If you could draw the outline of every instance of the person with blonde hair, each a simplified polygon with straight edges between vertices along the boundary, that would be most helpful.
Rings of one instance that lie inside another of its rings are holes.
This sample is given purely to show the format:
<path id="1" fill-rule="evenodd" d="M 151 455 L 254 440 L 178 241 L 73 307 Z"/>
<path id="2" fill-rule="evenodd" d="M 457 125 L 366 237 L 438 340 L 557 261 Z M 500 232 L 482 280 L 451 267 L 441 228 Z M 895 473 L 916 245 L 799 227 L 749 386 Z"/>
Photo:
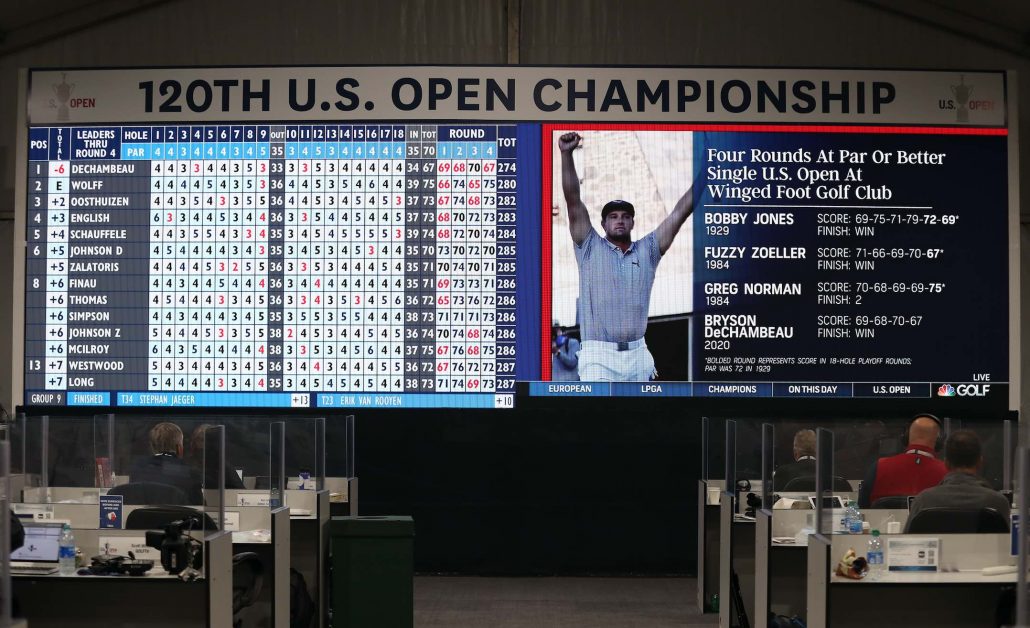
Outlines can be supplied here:
<path id="1" fill-rule="evenodd" d="M 808 477 L 814 478 L 816 474 L 816 433 L 810 429 L 800 429 L 795 433 L 793 441 L 793 458 L 791 462 L 780 466 L 775 470 L 773 478 L 773 491 L 784 491 L 790 481 L 797 478 Z"/>

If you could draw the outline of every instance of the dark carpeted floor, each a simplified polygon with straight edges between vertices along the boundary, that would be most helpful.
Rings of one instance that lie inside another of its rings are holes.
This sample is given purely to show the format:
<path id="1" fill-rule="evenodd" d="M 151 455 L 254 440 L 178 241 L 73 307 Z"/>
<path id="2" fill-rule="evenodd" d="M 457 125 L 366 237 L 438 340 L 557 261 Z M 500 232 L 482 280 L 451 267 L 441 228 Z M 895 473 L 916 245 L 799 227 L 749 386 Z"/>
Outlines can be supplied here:
<path id="1" fill-rule="evenodd" d="M 695 602 L 695 578 L 509 578 L 421 576 L 415 578 L 415 628 L 687 628 L 717 625 L 716 615 L 700 615 Z"/>

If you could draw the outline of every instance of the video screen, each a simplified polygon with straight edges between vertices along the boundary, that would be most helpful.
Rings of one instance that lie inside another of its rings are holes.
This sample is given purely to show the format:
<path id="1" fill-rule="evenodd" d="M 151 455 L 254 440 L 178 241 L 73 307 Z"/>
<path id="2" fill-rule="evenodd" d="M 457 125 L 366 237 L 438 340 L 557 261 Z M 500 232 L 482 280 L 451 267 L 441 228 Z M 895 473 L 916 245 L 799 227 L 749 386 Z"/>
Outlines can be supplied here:
<path id="1" fill-rule="evenodd" d="M 25 258 L 23 337 L 15 341 L 25 407 L 150 408 L 513 408 L 519 397 L 1004 398 L 1016 367 L 1009 348 L 1014 321 L 1014 198 L 1009 179 L 1009 143 L 1002 73 L 664 68 L 304 68 L 311 81 L 297 81 L 298 68 L 32 70 L 19 194 Z"/>
<path id="2" fill-rule="evenodd" d="M 544 274 L 552 279 L 541 369 L 549 383 L 532 387 L 540 395 L 824 397 L 839 398 L 987 396 L 1005 393 L 1008 379 L 1008 328 L 1000 322 L 1008 311 L 1007 183 L 1005 134 L 978 131 L 941 133 L 918 129 L 810 128 L 595 125 L 548 125 L 544 128 L 547 170 L 544 215 L 551 245 Z"/>

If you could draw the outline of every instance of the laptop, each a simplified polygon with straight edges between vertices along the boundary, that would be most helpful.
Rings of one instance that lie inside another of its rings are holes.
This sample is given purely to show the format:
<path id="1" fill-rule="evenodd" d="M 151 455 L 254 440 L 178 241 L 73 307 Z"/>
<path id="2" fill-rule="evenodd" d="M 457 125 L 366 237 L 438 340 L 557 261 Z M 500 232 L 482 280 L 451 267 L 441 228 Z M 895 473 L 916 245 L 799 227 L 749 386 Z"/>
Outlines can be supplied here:
<path id="1" fill-rule="evenodd" d="M 63 526 L 62 522 L 32 521 L 24 523 L 25 540 L 23 546 L 11 553 L 10 571 L 12 575 L 46 575 L 58 572 L 59 540 Z"/>
<path id="2" fill-rule="evenodd" d="M 823 509 L 841 509 L 846 508 L 846 504 L 841 496 L 836 495 L 832 496 L 823 496 Z M 807 498 L 812 509 L 815 509 L 816 505 L 816 497 L 813 495 L 808 495 Z"/>

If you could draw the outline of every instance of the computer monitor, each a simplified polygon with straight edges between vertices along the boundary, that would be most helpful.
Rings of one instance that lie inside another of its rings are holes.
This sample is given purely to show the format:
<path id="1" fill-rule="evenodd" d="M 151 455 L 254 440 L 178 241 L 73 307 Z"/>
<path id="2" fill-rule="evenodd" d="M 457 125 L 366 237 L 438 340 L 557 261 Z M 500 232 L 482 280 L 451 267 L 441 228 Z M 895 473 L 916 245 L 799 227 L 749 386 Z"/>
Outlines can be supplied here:
<path id="1" fill-rule="evenodd" d="M 43 522 L 33 522 L 24 524 L 25 539 L 22 547 L 12 552 L 10 557 L 12 561 L 18 561 L 38 563 L 57 563 L 59 555 L 59 540 L 63 527 L 63 523 Z"/>

